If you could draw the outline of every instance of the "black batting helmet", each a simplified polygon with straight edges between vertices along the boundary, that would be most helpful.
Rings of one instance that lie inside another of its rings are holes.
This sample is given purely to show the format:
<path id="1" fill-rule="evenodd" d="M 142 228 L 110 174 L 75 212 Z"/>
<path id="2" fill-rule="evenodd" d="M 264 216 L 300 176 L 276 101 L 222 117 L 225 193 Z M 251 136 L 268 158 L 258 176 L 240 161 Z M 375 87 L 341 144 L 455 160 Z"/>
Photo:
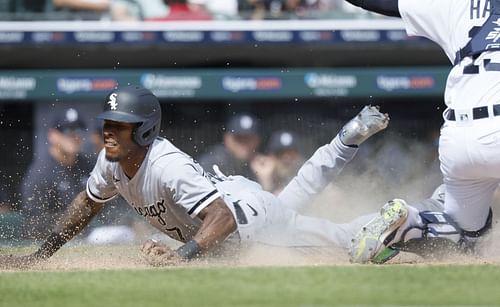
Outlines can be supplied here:
<path id="1" fill-rule="evenodd" d="M 133 137 L 135 142 L 142 146 L 150 145 L 159 134 L 161 119 L 161 108 L 157 98 L 150 90 L 136 86 L 126 86 L 108 94 L 104 104 L 104 112 L 95 117 L 98 119 L 129 123 L 137 123 L 139 124 L 134 133 Z"/>

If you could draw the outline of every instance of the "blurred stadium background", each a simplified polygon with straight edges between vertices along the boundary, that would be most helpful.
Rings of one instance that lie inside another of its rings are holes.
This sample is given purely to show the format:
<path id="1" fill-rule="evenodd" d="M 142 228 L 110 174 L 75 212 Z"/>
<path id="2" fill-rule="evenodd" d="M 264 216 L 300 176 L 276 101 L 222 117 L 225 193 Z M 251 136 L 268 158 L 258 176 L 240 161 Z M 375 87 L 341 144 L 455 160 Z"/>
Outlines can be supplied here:
<path id="1" fill-rule="evenodd" d="M 358 112 L 363 104 L 378 104 L 391 115 L 391 128 L 363 149 L 347 171 L 354 175 L 366 166 L 367 160 L 380 166 L 378 178 L 397 191 L 417 175 L 424 184 L 410 196 L 417 198 L 428 194 L 439 181 L 439 172 L 436 165 L 436 139 L 440 124 L 444 84 L 449 65 L 443 53 L 432 43 L 424 39 L 407 37 L 399 20 L 366 13 L 338 0 L 187 0 L 190 12 L 167 18 L 182 1 L 138 0 L 0 0 L 0 173 L 5 191 L 14 209 L 19 206 L 19 183 L 32 159 L 46 146 L 45 136 L 49 115 L 68 106 L 78 107 L 85 115 L 90 130 L 95 124 L 91 118 L 100 110 L 103 97 L 116 86 L 131 83 L 147 87 L 159 96 L 164 107 L 162 135 L 196 158 L 210 145 L 221 142 L 225 122 L 229 116 L 241 111 L 252 112 L 263 122 L 264 141 L 272 131 L 287 128 L 305 136 L 304 151 L 308 155 L 318 146 L 329 141 L 344 122 Z"/>

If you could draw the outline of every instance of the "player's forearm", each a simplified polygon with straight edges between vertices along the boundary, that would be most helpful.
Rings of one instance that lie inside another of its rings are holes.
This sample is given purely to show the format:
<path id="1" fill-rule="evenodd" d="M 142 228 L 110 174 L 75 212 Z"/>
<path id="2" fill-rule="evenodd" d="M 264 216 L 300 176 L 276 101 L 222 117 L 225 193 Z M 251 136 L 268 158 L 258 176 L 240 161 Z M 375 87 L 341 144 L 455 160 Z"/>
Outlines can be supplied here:
<path id="1" fill-rule="evenodd" d="M 88 198 L 85 191 L 78 194 L 66 211 L 63 217 L 53 231 L 34 255 L 39 258 L 44 259 L 51 256 L 61 247 L 70 240 L 84 228 L 98 212 L 102 209 L 102 205 L 94 202 Z"/>
<path id="2" fill-rule="evenodd" d="M 235 231 L 237 226 L 234 218 L 230 210 L 221 198 L 218 198 L 210 205 L 199 213 L 199 216 L 204 220 L 199 230 L 193 239 L 197 242 L 202 252 L 208 250 L 224 241 L 229 235 Z"/>
<path id="3" fill-rule="evenodd" d="M 398 0 L 345 0 L 354 5 L 362 8 L 366 10 L 388 16 L 397 17 L 401 17 L 398 7 Z"/>

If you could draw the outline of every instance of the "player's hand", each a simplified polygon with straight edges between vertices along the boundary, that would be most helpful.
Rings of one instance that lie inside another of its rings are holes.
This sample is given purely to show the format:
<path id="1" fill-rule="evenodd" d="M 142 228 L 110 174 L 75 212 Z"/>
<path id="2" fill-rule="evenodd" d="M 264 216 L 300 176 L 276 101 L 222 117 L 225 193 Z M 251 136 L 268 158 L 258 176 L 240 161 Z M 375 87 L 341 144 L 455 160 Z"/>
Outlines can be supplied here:
<path id="1" fill-rule="evenodd" d="M 174 266 L 182 264 L 184 261 L 175 250 L 155 240 L 150 239 L 143 244 L 141 248 L 142 256 L 145 261 L 150 265 L 155 267 L 168 266 Z"/>
<path id="2" fill-rule="evenodd" d="M 41 262 L 43 260 L 39 257 L 37 257 L 33 255 L 25 255 L 21 256 L 15 255 L 8 254 L 10 255 L 0 255 L 0 269 L 26 269 L 31 267 Z"/>

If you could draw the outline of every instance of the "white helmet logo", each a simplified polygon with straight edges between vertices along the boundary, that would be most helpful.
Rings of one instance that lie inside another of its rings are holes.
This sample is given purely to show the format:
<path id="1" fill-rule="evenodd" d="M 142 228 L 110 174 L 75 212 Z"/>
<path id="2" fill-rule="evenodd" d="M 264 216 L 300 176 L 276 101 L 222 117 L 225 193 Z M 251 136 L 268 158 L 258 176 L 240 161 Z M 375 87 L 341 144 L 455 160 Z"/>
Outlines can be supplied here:
<path id="1" fill-rule="evenodd" d="M 109 101 L 107 102 L 110 106 L 112 111 L 117 109 L 117 105 L 118 105 L 116 101 L 117 94 L 116 93 L 112 93 L 109 97 Z"/>

